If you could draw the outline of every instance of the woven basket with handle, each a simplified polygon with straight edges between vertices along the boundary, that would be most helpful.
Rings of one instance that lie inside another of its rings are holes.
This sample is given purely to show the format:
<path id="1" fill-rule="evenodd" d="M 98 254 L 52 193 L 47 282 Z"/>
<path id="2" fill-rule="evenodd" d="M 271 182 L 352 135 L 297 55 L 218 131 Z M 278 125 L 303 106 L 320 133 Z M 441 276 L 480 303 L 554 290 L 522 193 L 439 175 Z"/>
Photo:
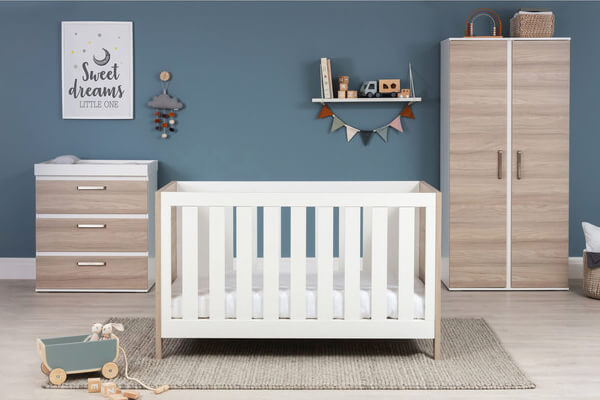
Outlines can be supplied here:
<path id="1" fill-rule="evenodd" d="M 596 299 L 600 299 L 600 267 L 590 268 L 588 264 L 588 254 L 584 250 L 583 259 L 584 277 L 583 284 L 584 292 L 586 296 Z"/>
<path id="2" fill-rule="evenodd" d="M 548 37 L 552 37 L 554 34 L 554 21 L 555 19 L 553 14 L 518 14 L 510 19 L 510 33 L 511 37 L 537 38 Z"/>

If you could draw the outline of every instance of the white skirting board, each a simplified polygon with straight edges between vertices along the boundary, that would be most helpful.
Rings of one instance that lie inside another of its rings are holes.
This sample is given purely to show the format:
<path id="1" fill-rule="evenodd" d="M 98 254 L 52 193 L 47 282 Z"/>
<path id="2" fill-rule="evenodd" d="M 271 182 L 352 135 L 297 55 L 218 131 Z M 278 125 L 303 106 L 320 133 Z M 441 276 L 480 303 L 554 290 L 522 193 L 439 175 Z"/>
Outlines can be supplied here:
<path id="1" fill-rule="evenodd" d="M 32 280 L 35 279 L 35 258 L 0 258 L 0 279 L 28 279 Z M 569 257 L 569 279 L 583 279 L 583 261 L 582 257 Z"/>
<path id="2" fill-rule="evenodd" d="M 24 279 L 35 280 L 35 258 L 0 258 L 0 279 Z"/>

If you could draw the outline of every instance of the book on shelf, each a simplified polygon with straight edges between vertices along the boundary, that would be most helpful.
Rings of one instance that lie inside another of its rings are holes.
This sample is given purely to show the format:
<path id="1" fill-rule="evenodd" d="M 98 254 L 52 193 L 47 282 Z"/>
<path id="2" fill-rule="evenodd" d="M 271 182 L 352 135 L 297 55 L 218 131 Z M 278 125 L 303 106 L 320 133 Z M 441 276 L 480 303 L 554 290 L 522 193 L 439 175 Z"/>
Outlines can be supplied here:
<path id="1" fill-rule="evenodd" d="M 333 98 L 333 84 L 331 76 L 331 69 L 330 60 L 326 58 L 321 58 L 320 71 L 321 69 L 321 77 L 320 81 L 321 85 L 321 94 L 323 98 Z"/>

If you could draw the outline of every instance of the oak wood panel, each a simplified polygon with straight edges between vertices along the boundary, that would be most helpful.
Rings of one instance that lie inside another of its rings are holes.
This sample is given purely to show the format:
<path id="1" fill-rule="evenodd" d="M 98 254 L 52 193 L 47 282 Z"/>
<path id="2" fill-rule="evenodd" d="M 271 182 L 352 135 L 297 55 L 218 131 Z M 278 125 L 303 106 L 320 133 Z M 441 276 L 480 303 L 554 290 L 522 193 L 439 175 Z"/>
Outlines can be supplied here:
<path id="1" fill-rule="evenodd" d="M 119 251 L 128 252 L 144 252 L 148 250 L 148 219 L 104 219 L 100 218 L 88 219 L 71 219 L 37 218 L 36 223 L 36 243 L 38 252 L 94 251 L 115 252 Z M 78 224 L 106 225 L 106 228 L 77 228 Z"/>
<path id="2" fill-rule="evenodd" d="M 148 284 L 147 269 L 147 257 L 106 257 L 102 256 L 96 257 L 87 256 L 83 257 L 42 256 L 36 258 L 36 289 L 146 289 Z M 77 262 L 104 262 L 105 266 L 78 266 Z"/>
<path id="3" fill-rule="evenodd" d="M 513 43 L 512 143 L 513 164 L 512 189 L 512 287 L 568 287 L 568 230 L 569 208 L 569 83 L 570 41 L 518 41 Z M 522 179 L 517 179 L 517 150 L 522 152 L 521 170 Z"/>
<path id="4" fill-rule="evenodd" d="M 37 180 L 36 185 L 36 213 L 41 214 L 59 214 L 63 213 L 78 214 L 85 214 L 108 213 L 112 214 L 141 213 L 147 213 L 148 194 L 146 181 L 111 181 L 43 180 Z M 82 187 L 104 187 L 104 190 L 78 190 Z"/>
<path id="5" fill-rule="evenodd" d="M 498 150 L 506 153 L 507 101 L 507 45 L 505 41 L 480 40 L 476 41 L 459 41 L 450 43 L 450 100 L 449 171 L 450 287 L 505 287 L 506 281 L 506 164 L 502 169 L 503 179 L 498 179 Z"/>

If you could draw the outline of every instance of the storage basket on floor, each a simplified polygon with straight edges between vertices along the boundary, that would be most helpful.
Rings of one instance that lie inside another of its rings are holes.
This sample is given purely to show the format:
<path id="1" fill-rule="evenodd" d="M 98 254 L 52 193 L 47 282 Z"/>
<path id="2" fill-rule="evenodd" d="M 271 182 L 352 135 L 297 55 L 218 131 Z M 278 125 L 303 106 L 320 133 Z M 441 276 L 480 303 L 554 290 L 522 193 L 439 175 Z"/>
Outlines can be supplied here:
<path id="1" fill-rule="evenodd" d="M 517 13 L 510 21 L 510 37 L 536 38 L 551 37 L 554 35 L 554 23 L 555 19 L 554 14 L 532 13 L 522 14 L 524 13 Z"/>
<path id="2" fill-rule="evenodd" d="M 583 282 L 584 292 L 586 296 L 596 299 L 600 299 L 600 266 L 593 267 L 595 264 L 600 263 L 600 253 L 594 253 L 584 252 L 583 258 L 584 270 L 584 280 Z"/>

